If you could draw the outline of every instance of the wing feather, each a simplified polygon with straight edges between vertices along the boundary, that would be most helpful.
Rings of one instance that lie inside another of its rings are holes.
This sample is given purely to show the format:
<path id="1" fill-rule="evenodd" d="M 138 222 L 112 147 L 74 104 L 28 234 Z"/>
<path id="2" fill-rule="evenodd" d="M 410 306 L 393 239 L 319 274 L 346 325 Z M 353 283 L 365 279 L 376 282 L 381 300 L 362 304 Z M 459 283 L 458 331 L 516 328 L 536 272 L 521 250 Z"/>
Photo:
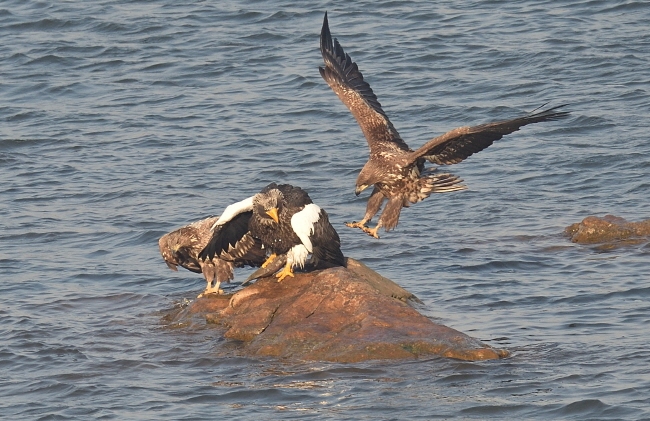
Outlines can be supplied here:
<path id="1" fill-rule="evenodd" d="M 403 141 L 383 110 L 376 96 L 370 86 L 364 79 L 356 64 L 343 49 L 337 39 L 333 39 L 330 32 L 326 12 L 320 37 L 320 48 L 325 64 L 324 68 L 319 67 L 320 74 L 344 104 L 348 107 L 360 126 L 370 148 L 371 152 L 377 149 L 391 149 L 410 150 L 407 144 Z"/>
<path id="2" fill-rule="evenodd" d="M 561 105 L 540 112 L 534 113 L 515 119 L 491 123 L 470 127 L 463 127 L 455 129 L 431 140 L 413 153 L 410 157 L 412 161 L 422 157 L 433 163 L 444 165 L 454 164 L 462 161 L 473 154 L 483 150 L 504 136 L 519 130 L 523 126 L 534 123 L 557 120 L 569 116 L 568 112 L 556 110 L 566 105 Z"/>
<path id="3" fill-rule="evenodd" d="M 252 211 L 253 207 L 253 200 L 254 196 L 251 197 L 227 206 L 222 214 L 212 227 L 213 231 L 217 226 L 225 224 L 241 213 L 246 212 Z"/>
<path id="4" fill-rule="evenodd" d="M 242 212 L 237 214 L 226 223 L 218 225 L 216 223 L 211 237 L 207 244 L 199 254 L 199 258 L 203 260 L 212 259 L 216 256 L 221 257 L 230 257 L 235 259 L 244 255 L 256 243 L 249 241 L 241 241 L 249 232 L 248 225 L 253 213 L 252 211 Z"/>

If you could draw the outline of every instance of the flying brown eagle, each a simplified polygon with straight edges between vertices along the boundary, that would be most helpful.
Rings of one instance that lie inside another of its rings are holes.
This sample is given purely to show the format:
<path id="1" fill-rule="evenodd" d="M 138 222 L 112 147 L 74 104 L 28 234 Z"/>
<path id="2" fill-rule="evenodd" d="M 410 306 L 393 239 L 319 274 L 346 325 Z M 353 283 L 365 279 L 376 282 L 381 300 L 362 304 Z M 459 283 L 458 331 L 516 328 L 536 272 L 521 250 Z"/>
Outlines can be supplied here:
<path id="1" fill-rule="evenodd" d="M 219 287 L 222 282 L 228 282 L 233 279 L 233 268 L 247 266 L 259 267 L 265 260 L 265 251 L 262 247 L 261 241 L 252 237 L 248 232 L 248 224 L 250 216 L 242 215 L 234 219 L 227 229 L 219 229 L 223 243 L 220 253 L 204 260 L 198 258 L 199 253 L 206 246 L 213 235 L 212 227 L 219 218 L 215 216 L 203 219 L 166 234 L 159 239 L 160 252 L 168 267 L 176 272 L 179 265 L 193 272 L 203 274 L 207 282 L 206 288 L 199 297 L 212 293 L 222 293 Z"/>
<path id="2" fill-rule="evenodd" d="M 244 200 L 228 206 L 219 219 L 213 225 L 214 233 L 199 257 L 203 259 L 210 259 L 222 252 L 225 233 L 232 231 L 230 225 L 245 214 L 248 219 L 248 230 L 253 238 L 259 239 L 267 251 L 272 253 L 262 267 L 266 266 L 279 256 L 287 257 L 285 267 L 276 275 L 280 281 L 289 276 L 293 276 L 293 269 L 297 267 L 304 268 L 307 263 L 316 268 L 325 268 L 335 266 L 345 266 L 345 259 L 340 249 L 340 238 L 330 223 L 326 211 L 313 203 L 307 192 L 298 187 L 286 184 L 278 185 L 272 182 L 259 193 Z M 307 260 L 309 254 L 313 255 L 311 261 Z"/>
<path id="3" fill-rule="evenodd" d="M 378 238 L 378 229 L 383 226 L 386 231 L 396 228 L 402 207 L 407 207 L 424 199 L 433 193 L 448 192 L 467 189 L 465 185 L 459 184 L 462 180 L 451 174 L 436 172 L 435 168 L 424 169 L 425 160 L 440 165 L 455 164 L 488 147 L 494 142 L 528 124 L 559 119 L 567 116 L 568 112 L 558 111 L 559 106 L 510 120 L 457 128 L 433 139 L 414 151 L 402 139 L 386 115 L 371 88 L 349 55 L 345 53 L 338 41 L 331 36 L 326 12 L 320 37 L 320 48 L 325 64 L 324 68 L 319 67 L 320 74 L 344 104 L 348 107 L 360 126 L 370 148 L 370 157 L 359 174 L 356 183 L 356 195 L 373 184 L 374 188 L 369 198 L 365 215 L 361 221 L 345 224 L 350 227 L 361 229 L 369 235 Z M 380 209 L 385 198 L 389 200 L 374 229 L 367 228 L 367 224 Z"/>

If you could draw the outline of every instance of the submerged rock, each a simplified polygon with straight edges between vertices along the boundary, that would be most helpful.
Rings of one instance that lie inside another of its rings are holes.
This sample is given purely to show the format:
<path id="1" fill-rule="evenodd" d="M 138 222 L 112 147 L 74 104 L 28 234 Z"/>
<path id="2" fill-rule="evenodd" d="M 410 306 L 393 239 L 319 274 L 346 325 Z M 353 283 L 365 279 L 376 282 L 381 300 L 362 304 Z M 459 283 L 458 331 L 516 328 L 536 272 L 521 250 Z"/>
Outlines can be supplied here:
<path id="1" fill-rule="evenodd" d="M 456 330 L 435 323 L 415 310 L 407 303 L 419 300 L 412 294 L 353 259 L 348 259 L 348 268 L 340 267 L 306 273 L 296 273 L 294 277 L 278 283 L 275 277 L 266 277 L 232 295 L 214 295 L 198 299 L 177 314 L 168 316 L 168 320 L 179 323 L 198 315 L 203 316 L 207 322 L 223 327 L 225 338 L 244 342 L 237 353 L 249 356 L 267 356 L 305 360 L 352 362 L 376 359 L 401 359 L 432 355 L 468 360 L 481 360 L 502 358 L 509 355 L 508 351 L 495 349 Z"/>
<path id="2" fill-rule="evenodd" d="M 618 243 L 618 245 L 631 244 L 638 244 L 647 241 L 650 234 L 650 220 L 638 222 L 629 222 L 623 218 L 611 215 L 607 215 L 602 218 L 594 216 L 589 216 L 579 223 L 573 224 L 566 228 L 565 232 L 570 238 L 572 242 L 582 244 L 587 244 Z"/>

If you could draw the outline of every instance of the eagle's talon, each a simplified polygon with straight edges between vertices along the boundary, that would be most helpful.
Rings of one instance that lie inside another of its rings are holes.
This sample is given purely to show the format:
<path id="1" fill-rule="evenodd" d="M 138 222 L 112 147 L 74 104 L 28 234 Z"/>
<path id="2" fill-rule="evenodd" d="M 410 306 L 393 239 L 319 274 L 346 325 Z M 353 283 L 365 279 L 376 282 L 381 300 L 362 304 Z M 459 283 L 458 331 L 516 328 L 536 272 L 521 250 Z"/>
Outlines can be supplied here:
<path id="1" fill-rule="evenodd" d="M 274 253 L 273 252 L 261 266 L 263 268 L 265 268 L 278 256 Z"/>
<path id="2" fill-rule="evenodd" d="M 375 228 L 371 229 L 367 227 L 362 228 L 363 231 L 368 235 L 377 239 L 379 239 L 378 231 L 380 227 L 380 225 L 377 225 Z"/>
<path id="3" fill-rule="evenodd" d="M 378 234 L 377 233 L 381 225 L 377 225 L 375 228 L 371 229 L 366 225 L 367 223 L 368 222 L 363 220 L 359 222 L 346 222 L 345 225 L 351 228 L 358 228 L 360 229 L 368 235 L 375 238 L 379 239 L 380 238 Z"/>
<path id="4" fill-rule="evenodd" d="M 278 282 L 280 282 L 288 276 L 293 277 L 294 277 L 294 275 L 290 264 L 286 264 L 288 265 L 285 265 L 282 271 L 276 274 L 277 279 L 278 277 Z"/>
<path id="5" fill-rule="evenodd" d="M 225 291 L 217 286 L 217 287 L 214 288 L 210 287 L 205 289 L 202 293 L 197 296 L 197 298 L 202 298 L 207 296 L 208 295 L 212 294 L 221 295 L 225 293 Z"/>
<path id="6" fill-rule="evenodd" d="M 351 228 L 358 228 L 363 230 L 367 229 L 367 225 L 366 225 L 368 221 L 366 220 L 361 220 L 363 221 L 355 222 L 357 221 L 351 222 L 346 222 L 345 225 Z"/>

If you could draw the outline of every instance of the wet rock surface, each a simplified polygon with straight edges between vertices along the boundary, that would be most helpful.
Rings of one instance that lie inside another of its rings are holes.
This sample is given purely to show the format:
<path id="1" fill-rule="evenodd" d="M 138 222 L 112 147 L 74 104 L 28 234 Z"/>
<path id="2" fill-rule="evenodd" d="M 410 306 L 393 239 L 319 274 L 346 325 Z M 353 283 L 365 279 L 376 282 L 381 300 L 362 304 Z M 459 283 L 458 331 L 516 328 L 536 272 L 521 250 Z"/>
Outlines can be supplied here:
<path id="1" fill-rule="evenodd" d="M 492 348 L 475 339 L 448 327 L 437 324 L 419 313 L 409 303 L 418 302 L 417 298 L 393 282 L 352 259 L 348 259 L 348 268 L 339 267 L 307 273 L 296 273 L 295 277 L 279 282 L 272 276 L 260 279 L 256 283 L 230 295 L 213 295 L 195 300 L 182 310 L 166 315 L 166 321 L 182 325 L 199 322 L 200 317 L 206 323 L 218 326 L 224 330 L 223 337 L 242 343 L 235 352 L 239 355 L 342 362 L 354 362 L 377 359 L 401 359 L 435 355 L 466 360 L 481 360 L 503 358 L 510 354 L 506 351 Z"/>
<path id="2" fill-rule="evenodd" d="M 589 216 L 579 223 L 572 224 L 565 229 L 565 234 L 570 237 L 572 242 L 582 244 L 608 244 L 614 247 L 628 244 L 632 245 L 647 242 L 650 238 L 650 220 L 635 222 L 630 222 L 623 218 L 612 215 L 607 215 L 603 217 Z"/>

